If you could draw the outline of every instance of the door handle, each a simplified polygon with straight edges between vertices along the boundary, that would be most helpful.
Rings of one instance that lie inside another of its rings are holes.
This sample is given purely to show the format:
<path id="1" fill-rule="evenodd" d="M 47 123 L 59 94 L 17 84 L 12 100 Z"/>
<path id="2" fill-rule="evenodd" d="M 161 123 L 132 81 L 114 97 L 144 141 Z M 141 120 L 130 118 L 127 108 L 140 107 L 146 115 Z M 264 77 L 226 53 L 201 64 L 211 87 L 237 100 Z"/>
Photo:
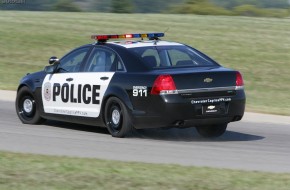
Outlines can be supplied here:
<path id="1" fill-rule="evenodd" d="M 110 78 L 108 77 L 104 76 L 106 77 L 102 77 L 99 79 L 104 80 L 108 80 Z"/>
<path id="2" fill-rule="evenodd" d="M 69 82 L 73 81 L 73 78 L 68 78 L 65 80 Z"/>

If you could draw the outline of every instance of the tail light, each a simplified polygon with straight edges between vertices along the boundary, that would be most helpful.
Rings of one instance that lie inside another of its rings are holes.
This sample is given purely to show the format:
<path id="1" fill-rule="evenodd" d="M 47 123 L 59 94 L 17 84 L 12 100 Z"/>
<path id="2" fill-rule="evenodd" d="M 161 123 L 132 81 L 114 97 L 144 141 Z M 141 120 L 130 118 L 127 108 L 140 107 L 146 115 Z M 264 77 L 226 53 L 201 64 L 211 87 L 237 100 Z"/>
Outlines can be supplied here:
<path id="1" fill-rule="evenodd" d="M 152 87 L 151 93 L 152 95 L 167 94 L 176 94 L 179 92 L 177 92 L 175 84 L 173 78 L 172 79 L 171 75 L 159 75 L 155 81 Z"/>
<path id="2" fill-rule="evenodd" d="M 244 85 L 243 78 L 240 72 L 236 72 L 236 86 L 239 87 L 243 87 Z"/>

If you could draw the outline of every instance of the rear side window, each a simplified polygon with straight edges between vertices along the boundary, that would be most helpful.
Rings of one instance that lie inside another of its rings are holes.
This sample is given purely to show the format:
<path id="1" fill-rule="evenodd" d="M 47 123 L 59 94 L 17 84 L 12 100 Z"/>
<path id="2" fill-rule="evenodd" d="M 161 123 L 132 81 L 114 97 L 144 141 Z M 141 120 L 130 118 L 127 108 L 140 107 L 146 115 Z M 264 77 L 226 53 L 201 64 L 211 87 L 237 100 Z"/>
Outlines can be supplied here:
<path id="1" fill-rule="evenodd" d="M 188 64 L 189 65 L 193 64 L 193 62 L 190 56 L 186 53 L 179 50 L 178 50 L 172 49 L 174 50 L 168 50 L 168 54 L 170 59 L 173 66 L 186 65 Z"/>
<path id="2" fill-rule="evenodd" d="M 112 51 L 98 48 L 95 48 L 88 60 L 87 64 L 85 68 L 85 72 L 107 72 L 124 71 L 124 68 L 121 62 L 121 61 L 116 53 Z"/>
<path id="3" fill-rule="evenodd" d="M 194 49 L 186 46 L 152 46 L 150 47 L 145 47 L 131 48 L 128 50 L 132 52 L 136 55 L 143 60 L 144 64 L 151 68 L 157 68 L 155 69 L 166 67 L 190 67 L 211 66 L 215 66 L 219 65 L 205 55 Z"/>

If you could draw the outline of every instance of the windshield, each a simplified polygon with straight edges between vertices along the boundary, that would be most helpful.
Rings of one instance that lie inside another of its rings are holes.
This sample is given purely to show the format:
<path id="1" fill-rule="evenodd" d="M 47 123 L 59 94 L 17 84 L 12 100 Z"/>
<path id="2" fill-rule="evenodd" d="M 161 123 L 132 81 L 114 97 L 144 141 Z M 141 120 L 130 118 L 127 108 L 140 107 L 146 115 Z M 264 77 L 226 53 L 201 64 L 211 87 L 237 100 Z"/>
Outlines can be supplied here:
<path id="1" fill-rule="evenodd" d="M 140 47 L 127 49 L 132 52 L 144 61 L 145 64 L 150 67 L 154 69 L 162 68 L 167 67 L 187 67 L 210 66 L 217 66 L 219 65 L 205 55 L 198 51 L 192 48 L 185 46 L 150 46 L 148 47 Z"/>

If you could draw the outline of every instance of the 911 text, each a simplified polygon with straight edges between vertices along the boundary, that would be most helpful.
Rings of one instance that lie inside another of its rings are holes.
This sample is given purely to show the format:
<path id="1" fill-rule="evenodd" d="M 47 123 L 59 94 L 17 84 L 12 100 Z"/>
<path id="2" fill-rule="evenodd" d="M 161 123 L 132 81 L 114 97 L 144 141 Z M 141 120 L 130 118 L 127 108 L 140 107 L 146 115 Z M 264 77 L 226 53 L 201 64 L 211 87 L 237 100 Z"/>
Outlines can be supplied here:
<path id="1" fill-rule="evenodd" d="M 147 86 L 133 86 L 133 96 L 136 97 L 138 96 L 143 97 L 147 97 L 148 93 L 147 92 Z"/>

